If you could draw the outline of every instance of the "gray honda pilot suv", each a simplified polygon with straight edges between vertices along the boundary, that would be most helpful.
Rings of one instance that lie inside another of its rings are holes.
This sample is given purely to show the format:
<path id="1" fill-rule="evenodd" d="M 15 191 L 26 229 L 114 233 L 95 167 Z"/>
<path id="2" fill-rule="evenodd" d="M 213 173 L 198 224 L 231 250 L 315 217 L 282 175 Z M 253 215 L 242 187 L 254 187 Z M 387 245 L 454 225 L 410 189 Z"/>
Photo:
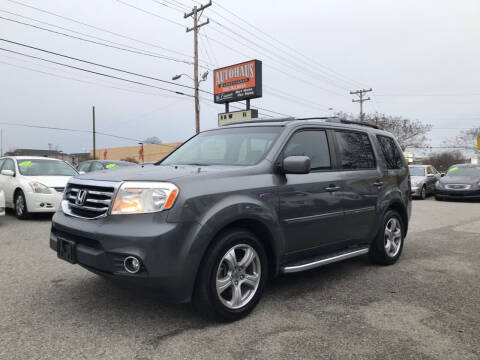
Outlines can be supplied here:
<path id="1" fill-rule="evenodd" d="M 259 301 L 269 277 L 306 270 L 334 262 L 366 254 L 376 264 L 387 265 L 395 263 L 401 255 L 411 210 L 411 193 L 408 167 L 397 142 L 391 134 L 376 128 L 334 119 L 287 119 L 257 120 L 230 125 L 200 133 L 189 140 L 162 161 L 153 166 L 125 168 L 84 174 L 70 180 L 66 188 L 61 208 L 53 217 L 50 245 L 58 257 L 98 274 L 154 286 L 167 301 L 179 303 L 192 301 L 199 311 L 211 318 L 223 321 L 232 321 L 247 315 Z"/>

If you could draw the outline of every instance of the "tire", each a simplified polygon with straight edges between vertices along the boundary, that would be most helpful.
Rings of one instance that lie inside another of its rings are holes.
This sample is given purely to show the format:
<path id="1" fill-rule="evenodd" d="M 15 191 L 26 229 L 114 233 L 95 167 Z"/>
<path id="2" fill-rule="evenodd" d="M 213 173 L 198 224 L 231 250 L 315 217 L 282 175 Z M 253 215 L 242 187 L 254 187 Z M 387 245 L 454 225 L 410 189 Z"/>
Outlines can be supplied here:
<path id="1" fill-rule="evenodd" d="M 255 307 L 261 298 L 268 276 L 268 264 L 267 257 L 264 247 L 255 235 L 248 231 L 235 228 L 221 233 L 207 251 L 200 267 L 193 298 L 193 304 L 198 312 L 209 319 L 224 322 L 236 321 L 248 315 Z M 248 266 L 242 266 L 242 262 L 248 263 Z"/>
<path id="2" fill-rule="evenodd" d="M 383 218 L 382 224 L 377 235 L 371 245 L 369 253 L 370 259 L 373 263 L 381 265 L 392 265 L 398 260 L 402 253 L 404 242 L 405 227 L 401 217 L 397 211 L 393 210 L 388 210 L 385 214 Z"/>
<path id="3" fill-rule="evenodd" d="M 423 200 L 425 200 L 427 196 L 426 186 L 424 185 L 423 185 L 420 195 L 420 199 Z"/>
<path id="4" fill-rule="evenodd" d="M 22 190 L 20 190 L 16 192 L 14 200 L 14 207 L 17 218 L 21 220 L 28 219 L 30 215 L 28 211 L 27 205 L 26 201 L 25 196 Z"/>

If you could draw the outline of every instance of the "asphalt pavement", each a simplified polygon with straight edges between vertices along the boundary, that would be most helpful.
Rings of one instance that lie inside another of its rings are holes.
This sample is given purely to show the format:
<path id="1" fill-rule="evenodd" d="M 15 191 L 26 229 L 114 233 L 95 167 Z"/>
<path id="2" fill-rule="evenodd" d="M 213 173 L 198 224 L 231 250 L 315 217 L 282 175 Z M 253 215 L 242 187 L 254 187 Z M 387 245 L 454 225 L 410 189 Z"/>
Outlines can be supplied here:
<path id="1" fill-rule="evenodd" d="M 232 324 L 217 324 L 202 319 L 187 305 L 165 305 L 150 291 L 118 285 L 58 259 L 48 244 L 51 216 L 42 216 L 21 222 L 10 213 L 0 219 L 0 359 L 318 359 L 480 359 L 480 203 L 454 202 L 441 202 L 430 200 L 414 201 L 412 218 L 402 257 L 396 265 L 387 267 L 372 266 L 365 256 L 305 272 L 281 277 L 270 283 L 258 307 L 247 318 Z"/>

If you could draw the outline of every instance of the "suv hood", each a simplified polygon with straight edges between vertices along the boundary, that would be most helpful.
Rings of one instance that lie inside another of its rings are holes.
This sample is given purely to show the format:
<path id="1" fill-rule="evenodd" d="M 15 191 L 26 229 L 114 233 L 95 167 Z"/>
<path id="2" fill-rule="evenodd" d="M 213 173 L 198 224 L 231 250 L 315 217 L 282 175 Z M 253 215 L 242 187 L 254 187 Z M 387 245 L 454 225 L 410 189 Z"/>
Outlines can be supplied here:
<path id="1" fill-rule="evenodd" d="M 440 182 L 443 184 L 466 184 L 475 185 L 479 183 L 480 181 L 480 177 L 472 177 L 450 176 L 446 176 L 441 178 Z"/>
<path id="2" fill-rule="evenodd" d="M 75 177 L 79 179 L 105 181 L 171 181 L 182 177 L 191 176 L 198 176 L 227 171 L 232 171 L 238 169 L 238 167 L 232 166 L 221 166 L 213 165 L 209 166 L 179 165 L 152 165 L 147 166 L 130 166 L 121 168 L 91 172 Z"/>

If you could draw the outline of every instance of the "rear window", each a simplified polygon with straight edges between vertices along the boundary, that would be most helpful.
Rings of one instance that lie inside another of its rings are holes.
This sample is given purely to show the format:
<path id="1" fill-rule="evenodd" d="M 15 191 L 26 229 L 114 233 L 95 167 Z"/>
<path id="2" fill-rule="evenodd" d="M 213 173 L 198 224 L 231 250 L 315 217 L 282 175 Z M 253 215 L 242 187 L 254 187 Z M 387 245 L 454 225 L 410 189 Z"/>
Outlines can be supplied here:
<path id="1" fill-rule="evenodd" d="M 375 168 L 375 159 L 371 144 L 367 134 L 358 132 L 342 131 L 335 131 L 336 138 L 340 148 L 341 160 L 342 169 L 368 169 Z"/>
<path id="2" fill-rule="evenodd" d="M 387 136 L 377 135 L 378 140 L 388 169 L 399 169 L 405 166 L 405 163 L 402 158 L 400 150 L 397 145 L 393 139 Z M 425 168 L 421 168 L 423 173 L 424 169 Z M 422 176 L 424 175 L 419 175 Z"/>

